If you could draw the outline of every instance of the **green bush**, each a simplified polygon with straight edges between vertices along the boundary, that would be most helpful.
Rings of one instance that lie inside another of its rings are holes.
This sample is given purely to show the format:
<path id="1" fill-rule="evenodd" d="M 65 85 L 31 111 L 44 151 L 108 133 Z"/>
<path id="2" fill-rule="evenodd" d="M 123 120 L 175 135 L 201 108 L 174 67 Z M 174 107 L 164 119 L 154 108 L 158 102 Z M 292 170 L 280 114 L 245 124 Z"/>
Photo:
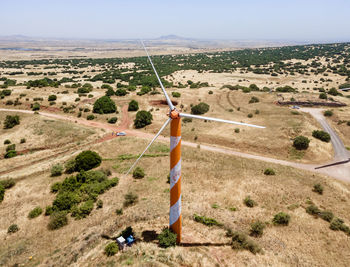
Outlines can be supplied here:
<path id="1" fill-rule="evenodd" d="M 95 118 L 95 116 L 91 114 L 87 116 L 87 120 L 94 120 Z"/>
<path id="2" fill-rule="evenodd" d="M 209 111 L 210 106 L 207 104 L 203 102 L 199 103 L 198 105 L 192 106 L 191 111 L 192 114 L 199 115 L 204 114 Z"/>
<path id="3" fill-rule="evenodd" d="M 276 214 L 273 219 L 273 223 L 277 225 L 283 225 L 287 226 L 289 224 L 290 220 L 290 215 L 286 213 L 282 212 L 281 212 L 277 214 Z"/>
<path id="4" fill-rule="evenodd" d="M 110 97 L 111 96 L 115 95 L 115 92 L 111 86 L 110 88 L 108 88 L 105 94 L 105 95 Z"/>
<path id="5" fill-rule="evenodd" d="M 124 96 L 128 94 L 128 92 L 124 89 L 117 89 L 115 93 L 116 96 Z"/>
<path id="6" fill-rule="evenodd" d="M 250 112 L 247 116 L 249 117 L 247 118 L 252 118 L 253 116 L 252 112 L 251 114 Z"/>
<path id="7" fill-rule="evenodd" d="M 153 119 L 153 117 L 151 113 L 147 111 L 143 110 L 142 111 L 138 111 L 136 115 L 136 119 L 134 120 L 134 124 L 135 128 L 142 128 L 146 126 L 151 124 Z"/>
<path id="8" fill-rule="evenodd" d="M 275 171 L 271 168 L 268 168 L 264 170 L 264 175 L 275 175 Z"/>
<path id="9" fill-rule="evenodd" d="M 116 106 L 114 102 L 110 97 L 106 96 L 103 96 L 101 97 L 95 101 L 93 108 L 93 112 L 95 113 L 104 114 L 113 113 L 117 111 Z"/>
<path id="10" fill-rule="evenodd" d="M 19 228 L 17 224 L 13 224 L 9 226 L 8 229 L 7 233 L 14 233 L 20 230 L 19 229 Z"/>
<path id="11" fill-rule="evenodd" d="M 4 144 L 11 144 L 11 141 L 9 139 L 5 139 L 7 140 L 4 140 Z"/>
<path id="12" fill-rule="evenodd" d="M 315 130 L 312 132 L 312 136 L 324 142 L 329 142 L 331 138 L 329 134 L 327 132 L 319 130 Z"/>
<path id="13" fill-rule="evenodd" d="M 128 192 L 125 196 L 124 194 L 124 204 L 123 202 L 124 207 L 126 207 L 136 204 L 138 201 L 138 195 L 137 195 L 132 192 Z"/>
<path id="14" fill-rule="evenodd" d="M 76 170 L 76 166 L 75 159 L 72 159 L 68 160 L 65 164 L 65 173 L 69 174 L 74 172 Z"/>
<path id="15" fill-rule="evenodd" d="M 128 111 L 137 111 L 139 108 L 138 102 L 134 100 L 131 100 L 128 105 Z"/>
<path id="16" fill-rule="evenodd" d="M 320 213 L 321 212 L 319 208 L 316 206 L 312 204 L 310 205 L 306 208 L 306 212 L 311 215 L 318 216 Z"/>
<path id="17" fill-rule="evenodd" d="M 99 155 L 99 154 L 93 151 L 88 150 L 80 153 L 75 159 L 75 168 L 77 171 L 84 170 L 90 170 L 90 169 L 98 167 L 101 163 L 102 162 L 102 158 Z"/>
<path id="18" fill-rule="evenodd" d="M 318 193 L 318 194 L 322 195 L 324 190 L 323 186 L 319 183 L 315 184 L 314 183 L 313 190 L 313 191 Z"/>
<path id="19" fill-rule="evenodd" d="M 53 212 L 50 216 L 50 220 L 48 225 L 48 229 L 51 230 L 55 230 L 60 228 L 68 224 L 68 220 L 67 215 L 65 211 L 56 211 L 58 212 Z"/>
<path id="20" fill-rule="evenodd" d="M 51 169 L 51 175 L 52 177 L 57 176 L 63 175 L 62 174 L 63 170 L 63 166 L 60 164 L 55 164 L 57 165 L 53 165 Z"/>
<path id="21" fill-rule="evenodd" d="M 76 218 L 77 219 L 81 219 L 86 217 L 90 214 L 93 209 L 94 204 L 93 200 L 89 200 L 83 203 L 79 206 L 77 206 L 73 207 L 71 216 Z"/>
<path id="22" fill-rule="evenodd" d="M 31 218 L 35 218 L 42 214 L 42 212 L 43 212 L 41 207 L 37 206 L 39 207 L 35 207 L 32 211 L 29 212 L 28 217 L 28 218 L 33 219 Z"/>
<path id="23" fill-rule="evenodd" d="M 335 96 L 337 96 L 339 93 L 336 88 L 332 87 L 334 88 L 331 88 L 328 92 L 328 94 Z"/>
<path id="24" fill-rule="evenodd" d="M 21 138 L 20 141 L 21 144 L 26 142 L 26 139 L 25 138 Z"/>
<path id="25" fill-rule="evenodd" d="M 114 255 L 119 251 L 119 247 L 118 246 L 115 242 L 112 242 L 110 243 L 105 247 L 104 252 L 106 255 L 107 256 L 109 257 Z"/>
<path id="26" fill-rule="evenodd" d="M 96 208 L 99 209 L 103 208 L 103 201 L 99 199 L 96 203 Z"/>
<path id="27" fill-rule="evenodd" d="M 235 128 L 234 132 L 235 130 L 235 133 L 239 133 L 240 131 L 240 129 L 239 128 Z"/>
<path id="28" fill-rule="evenodd" d="M 17 156 L 17 152 L 15 150 L 11 150 L 7 152 L 6 152 L 4 156 L 4 158 L 11 158 Z"/>
<path id="29" fill-rule="evenodd" d="M 46 206 L 44 215 L 47 216 L 51 215 L 54 211 L 54 208 L 51 206 Z"/>
<path id="30" fill-rule="evenodd" d="M 322 219 L 326 221 L 331 222 L 334 217 L 334 214 L 330 211 L 321 211 L 319 215 Z"/>
<path id="31" fill-rule="evenodd" d="M 11 177 L 10 179 L 0 180 L 0 184 L 2 185 L 4 189 L 8 189 L 12 188 L 15 184 L 15 182 Z"/>
<path id="32" fill-rule="evenodd" d="M 123 213 L 123 209 L 121 208 L 117 209 L 116 210 L 116 214 L 118 215 L 122 215 Z"/>
<path id="33" fill-rule="evenodd" d="M 216 219 L 206 217 L 204 216 L 200 216 L 196 214 L 194 214 L 194 219 L 195 221 L 203 224 L 207 226 L 221 226 L 223 225 L 215 220 Z"/>
<path id="34" fill-rule="evenodd" d="M 325 110 L 327 111 L 324 111 L 324 116 L 329 117 L 333 116 L 333 111 L 329 110 Z"/>
<path id="35" fill-rule="evenodd" d="M 177 98 L 181 97 L 181 93 L 177 92 L 172 92 L 172 96 Z"/>
<path id="36" fill-rule="evenodd" d="M 257 205 L 257 203 L 253 200 L 252 200 L 250 196 L 248 196 L 243 200 L 245 201 L 243 201 L 246 206 L 249 207 L 253 207 Z"/>
<path id="37" fill-rule="evenodd" d="M 109 119 L 108 122 L 108 123 L 113 124 L 115 124 L 117 122 L 118 118 L 117 117 L 113 117 Z"/>
<path id="38" fill-rule="evenodd" d="M 259 102 L 259 98 L 258 98 L 254 96 L 252 96 L 249 102 L 249 104 L 254 103 L 258 103 Z"/>
<path id="39" fill-rule="evenodd" d="M 298 150 L 306 150 L 309 146 L 310 141 L 307 137 L 303 136 L 297 136 L 294 140 L 293 142 L 293 146 Z"/>
<path id="40" fill-rule="evenodd" d="M 233 249 L 243 249 L 248 250 L 254 254 L 261 252 L 261 248 L 253 241 L 249 239 L 248 238 L 244 233 L 239 232 L 235 232 L 231 234 L 232 236 L 232 241 L 231 245 Z"/>
<path id="41" fill-rule="evenodd" d="M 263 235 L 263 231 L 266 225 L 263 223 L 259 221 L 257 221 L 251 224 L 250 235 L 253 236 L 259 237 Z"/>
<path id="42" fill-rule="evenodd" d="M 133 172 L 133 178 L 139 179 L 144 178 L 145 174 L 143 169 L 140 167 L 136 167 L 134 171 Z"/>
<path id="43" fill-rule="evenodd" d="M 6 147 L 6 152 L 10 151 L 11 150 L 15 150 L 16 149 L 16 145 L 15 144 L 11 144 Z"/>
<path id="44" fill-rule="evenodd" d="M 331 222 L 330 225 L 330 229 L 336 231 L 341 230 L 343 228 L 344 222 L 342 219 L 338 218 L 334 218 Z"/>
<path id="45" fill-rule="evenodd" d="M 58 194 L 53 202 L 53 208 L 56 210 L 60 210 L 60 211 L 64 210 L 68 210 L 68 211 L 73 207 L 79 203 L 81 199 L 79 198 L 78 194 L 74 192 L 64 191 Z M 60 190 L 62 188 L 61 186 Z"/>
<path id="46" fill-rule="evenodd" d="M 5 119 L 3 128 L 5 129 L 9 129 L 14 127 L 15 126 L 20 124 L 20 119 L 18 115 L 10 116 L 12 115 L 7 115 Z"/>
<path id="47" fill-rule="evenodd" d="M 53 101 L 57 100 L 57 96 L 55 95 L 49 95 L 48 100 L 49 101 Z"/>
<path id="48" fill-rule="evenodd" d="M 322 99 L 327 99 L 327 94 L 323 92 L 319 94 L 319 98 Z"/>
<path id="49" fill-rule="evenodd" d="M 172 231 L 172 230 L 168 228 L 164 228 L 160 234 L 158 236 L 159 246 L 165 248 L 171 247 L 176 245 L 177 234 L 173 232 Z"/>
<path id="50" fill-rule="evenodd" d="M 40 104 L 36 102 L 35 103 L 31 105 L 32 111 L 36 111 L 40 110 Z"/>
<path id="51" fill-rule="evenodd" d="M 5 193 L 5 189 L 3 185 L 1 183 L 0 186 L 0 203 L 3 201 Z"/>

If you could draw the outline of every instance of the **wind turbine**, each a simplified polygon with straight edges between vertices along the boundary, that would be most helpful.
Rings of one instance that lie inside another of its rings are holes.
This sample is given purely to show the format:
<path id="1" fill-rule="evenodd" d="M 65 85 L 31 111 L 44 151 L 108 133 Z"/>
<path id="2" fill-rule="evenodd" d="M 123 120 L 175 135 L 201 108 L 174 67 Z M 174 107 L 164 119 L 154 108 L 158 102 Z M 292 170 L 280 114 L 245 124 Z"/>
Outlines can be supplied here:
<path id="1" fill-rule="evenodd" d="M 203 116 L 188 114 L 180 112 L 175 108 L 168 95 L 155 68 L 146 48 L 142 40 L 141 42 L 160 85 L 169 107 L 169 112 L 168 117 L 169 117 L 145 149 L 140 155 L 127 172 L 126 175 L 132 170 L 144 154 L 169 123 L 170 121 L 170 194 L 170 208 L 169 225 L 173 232 L 177 234 L 177 243 L 181 242 L 182 223 L 181 208 L 181 118 L 186 118 L 207 120 L 251 127 L 260 128 L 266 128 L 261 126 L 238 122 Z"/>

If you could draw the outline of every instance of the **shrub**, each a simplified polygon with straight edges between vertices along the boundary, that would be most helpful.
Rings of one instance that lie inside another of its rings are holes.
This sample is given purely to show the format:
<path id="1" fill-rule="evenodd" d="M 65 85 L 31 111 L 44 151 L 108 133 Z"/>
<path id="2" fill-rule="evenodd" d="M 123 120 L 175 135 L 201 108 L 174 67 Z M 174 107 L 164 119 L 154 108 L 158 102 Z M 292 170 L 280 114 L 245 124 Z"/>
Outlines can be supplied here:
<path id="1" fill-rule="evenodd" d="M 253 207 L 257 205 L 257 203 L 253 200 L 249 197 L 251 196 L 247 196 L 244 200 L 244 202 L 243 200 L 244 204 L 248 207 Z"/>
<path id="2" fill-rule="evenodd" d="M 4 127 L 2 128 L 7 129 L 9 129 L 14 127 L 15 126 L 20 124 L 20 119 L 18 115 L 10 116 L 12 115 L 7 115 L 4 122 Z"/>
<path id="3" fill-rule="evenodd" d="M 108 257 L 111 256 L 115 255 L 119 250 L 119 249 L 118 245 L 114 242 L 109 243 L 106 247 L 105 246 L 104 252 Z"/>
<path id="4" fill-rule="evenodd" d="M 67 161 L 65 165 L 65 173 L 69 174 L 74 172 L 76 168 L 76 164 L 75 159 L 71 159 Z"/>
<path id="5" fill-rule="evenodd" d="M 3 201 L 5 193 L 5 189 L 3 185 L 1 183 L 0 186 L 0 203 Z"/>
<path id="6" fill-rule="evenodd" d="M 45 208 L 45 212 L 44 215 L 47 216 L 51 215 L 54 211 L 54 208 L 52 206 L 48 206 Z"/>
<path id="7" fill-rule="evenodd" d="M 191 109 L 191 113 L 197 115 L 205 114 L 205 113 L 209 111 L 210 106 L 207 104 L 203 102 L 202 102 L 197 105 L 193 106 Z"/>
<path id="8" fill-rule="evenodd" d="M 265 227 L 265 224 L 259 221 L 257 221 L 251 224 L 250 235 L 253 236 L 259 237 L 263 235 L 263 231 Z"/>
<path id="9" fill-rule="evenodd" d="M 93 209 L 94 202 L 92 201 L 94 200 L 89 200 L 83 203 L 78 207 L 79 206 L 75 206 L 72 210 L 72 212 L 71 216 L 76 218 L 77 219 L 81 219 L 86 217 L 90 214 Z"/>
<path id="10" fill-rule="evenodd" d="M 323 92 L 319 94 L 319 98 L 322 99 L 327 99 L 327 94 Z"/>
<path id="11" fill-rule="evenodd" d="M 318 216 L 320 213 L 320 211 L 318 207 L 312 204 L 310 205 L 306 208 L 306 212 L 311 215 Z"/>
<path id="12" fill-rule="evenodd" d="M 258 103 L 259 101 L 259 99 L 257 97 L 253 96 L 252 96 L 249 102 L 249 104 L 254 103 Z"/>
<path id="13" fill-rule="evenodd" d="M 63 166 L 60 164 L 55 164 L 57 165 L 53 165 L 51 169 L 51 175 L 52 177 L 57 176 L 63 175 L 62 174 L 63 170 Z"/>
<path id="14" fill-rule="evenodd" d="M 107 96 L 111 96 L 115 95 L 115 92 L 111 86 L 110 88 L 108 88 L 105 94 Z"/>
<path id="15" fill-rule="evenodd" d="M 129 93 L 124 89 L 117 89 L 115 93 L 116 96 L 124 96 Z"/>
<path id="16" fill-rule="evenodd" d="M 57 100 L 57 96 L 55 95 L 49 95 L 48 100 L 49 101 L 53 101 Z"/>
<path id="17" fill-rule="evenodd" d="M 233 233 L 232 234 L 232 241 L 231 245 L 233 249 L 244 249 L 248 250 L 254 254 L 261 252 L 261 248 L 253 241 L 248 239 L 248 237 L 243 233 L 239 232 L 235 232 Z"/>
<path id="18" fill-rule="evenodd" d="M 329 134 L 327 132 L 319 130 L 315 130 L 312 132 L 312 136 L 324 142 L 329 142 L 331 138 Z"/>
<path id="19" fill-rule="evenodd" d="M 32 211 L 29 212 L 28 217 L 28 218 L 33 219 L 31 218 L 35 218 L 42 214 L 42 212 L 43 212 L 41 207 L 37 206 L 39 207 L 35 207 Z"/>
<path id="20" fill-rule="evenodd" d="M 138 195 L 137 195 L 132 192 L 128 192 L 124 197 L 124 204 L 123 202 L 124 207 L 126 207 L 136 204 L 138 201 Z"/>
<path id="21" fill-rule="evenodd" d="M 321 211 L 319 215 L 322 219 L 326 221 L 331 222 L 334 217 L 334 214 L 330 211 Z"/>
<path id="22" fill-rule="evenodd" d="M 75 159 L 75 168 L 77 171 L 84 170 L 86 171 L 99 166 L 101 163 L 102 159 L 99 155 L 99 154 L 93 151 L 88 150 L 80 153 Z"/>
<path id="23" fill-rule="evenodd" d="M 325 110 L 327 111 L 324 111 L 324 116 L 329 117 L 333 116 L 333 111 L 329 110 Z"/>
<path id="24" fill-rule="evenodd" d="M 133 178 L 139 179 L 144 178 L 145 174 L 143 169 L 140 167 L 136 167 L 134 171 L 133 172 Z"/>
<path id="25" fill-rule="evenodd" d="M 48 229 L 51 230 L 55 230 L 60 228 L 68 224 L 68 220 L 67 215 L 65 211 L 58 211 L 53 213 L 52 213 L 50 217 L 50 220 L 48 225 Z"/>
<path id="26" fill-rule="evenodd" d="M 208 92 L 209 95 L 213 94 L 213 91 L 211 90 L 209 91 Z"/>
<path id="27" fill-rule="evenodd" d="M 147 111 L 143 110 L 142 111 L 138 111 L 136 115 L 136 119 L 134 120 L 134 124 L 135 128 L 142 128 L 146 126 L 151 124 L 153 119 L 153 117 L 151 113 Z"/>
<path id="28" fill-rule="evenodd" d="M 181 93 L 177 92 L 172 92 L 172 96 L 177 98 L 181 97 Z"/>
<path id="29" fill-rule="evenodd" d="M 160 234 L 158 236 L 159 246 L 165 248 L 171 247 L 172 246 L 176 246 L 176 242 L 177 234 L 173 232 L 172 231 L 172 230 L 168 228 L 164 228 Z"/>
<path id="30" fill-rule="evenodd" d="M 203 224 L 207 226 L 221 226 L 223 225 L 215 220 L 216 219 L 206 217 L 204 216 L 200 216 L 196 214 L 194 214 L 194 219 L 195 221 Z"/>
<path id="31" fill-rule="evenodd" d="M 301 136 L 299 136 L 295 138 L 293 142 L 293 145 L 296 149 L 301 150 L 306 150 L 309 146 L 310 141 L 307 137 Z"/>
<path id="32" fill-rule="evenodd" d="M 19 229 L 19 228 L 17 224 L 13 224 L 9 226 L 8 229 L 7 233 L 14 233 L 20 230 Z"/>
<path id="33" fill-rule="evenodd" d="M 268 168 L 264 170 L 264 175 L 275 175 L 275 171 L 271 168 Z"/>
<path id="34" fill-rule="evenodd" d="M 123 210 L 121 207 L 120 209 L 116 209 L 116 214 L 118 215 L 122 215 L 123 214 Z"/>
<path id="35" fill-rule="evenodd" d="M 334 88 L 331 88 L 328 92 L 328 94 L 335 96 L 337 96 L 339 93 L 336 88 L 332 87 Z"/>
<path id="36" fill-rule="evenodd" d="M 54 209 L 61 210 L 59 211 L 67 210 L 69 211 L 73 206 L 77 205 L 80 201 L 79 197 L 76 193 L 67 191 L 62 191 L 64 192 L 59 193 L 56 198 L 53 202 L 53 205 Z"/>
<path id="37" fill-rule="evenodd" d="M 334 218 L 331 222 L 330 225 L 330 229 L 336 231 L 341 230 L 343 226 L 344 222 L 342 219 L 338 218 Z"/>
<path id="38" fill-rule="evenodd" d="M 15 144 L 11 144 L 6 147 L 6 152 L 10 151 L 11 150 L 15 150 L 16 149 L 16 145 Z"/>
<path id="39" fill-rule="evenodd" d="M 282 212 L 281 212 L 277 214 L 276 214 L 273 219 L 273 223 L 277 225 L 283 225 L 287 226 L 289 223 L 290 219 L 290 215 L 286 213 Z"/>
<path id="40" fill-rule="evenodd" d="M 31 105 L 32 111 L 36 111 L 40 110 L 40 104 L 36 102 L 35 103 Z"/>
<path id="41" fill-rule="evenodd" d="M 239 133 L 240 131 L 240 129 L 239 128 L 235 128 L 234 132 L 235 130 L 235 133 Z"/>
<path id="42" fill-rule="evenodd" d="M 17 152 L 15 150 L 11 150 L 7 152 L 6 152 L 4 156 L 4 158 L 11 158 L 17 156 Z"/>
<path id="43" fill-rule="evenodd" d="M 323 186 L 319 183 L 315 184 L 313 187 L 313 191 L 316 192 L 321 195 L 323 194 L 323 190 L 324 190 Z"/>
<path id="44" fill-rule="evenodd" d="M 103 208 L 103 201 L 99 199 L 96 203 L 96 208 L 98 209 Z"/>
<path id="45" fill-rule="evenodd" d="M 91 114 L 87 116 L 87 120 L 94 120 L 95 118 L 95 116 Z"/>
<path id="46" fill-rule="evenodd" d="M 20 141 L 21 144 L 26 142 L 26 139 L 25 138 L 21 138 Z"/>
<path id="47" fill-rule="evenodd" d="M 5 139 L 7 140 L 4 140 L 4 144 L 11 144 L 11 141 L 9 139 Z"/>
<path id="48" fill-rule="evenodd" d="M 15 184 L 15 181 L 14 180 L 10 178 L 11 179 L 1 180 L 0 179 L 0 184 L 2 185 L 4 189 L 8 189 L 12 188 Z"/>
<path id="49" fill-rule="evenodd" d="M 252 112 L 251 114 L 250 112 L 247 116 L 249 117 L 247 118 L 252 118 L 253 116 Z"/>
<path id="50" fill-rule="evenodd" d="M 113 113 L 117 111 L 116 106 L 114 102 L 110 97 L 106 96 L 103 96 L 101 97 L 95 101 L 93 108 L 93 112 L 96 113 L 102 114 Z"/>
<path id="51" fill-rule="evenodd" d="M 109 119 L 108 122 L 108 123 L 113 124 L 115 124 L 117 122 L 118 118 L 117 117 L 113 117 Z"/>
<path id="52" fill-rule="evenodd" d="M 131 100 L 129 103 L 128 107 L 128 111 L 137 111 L 139 108 L 138 102 L 134 100 Z"/>

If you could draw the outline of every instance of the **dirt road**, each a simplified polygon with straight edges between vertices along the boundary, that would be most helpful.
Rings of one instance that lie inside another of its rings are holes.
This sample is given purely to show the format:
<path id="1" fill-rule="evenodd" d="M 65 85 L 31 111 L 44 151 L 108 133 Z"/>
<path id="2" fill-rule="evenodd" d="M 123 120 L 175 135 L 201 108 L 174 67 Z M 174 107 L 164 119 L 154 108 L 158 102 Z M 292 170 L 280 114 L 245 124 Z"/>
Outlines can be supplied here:
<path id="1" fill-rule="evenodd" d="M 247 158 L 252 159 L 279 164 L 296 168 L 315 172 L 322 173 L 347 182 L 350 182 L 350 162 L 345 164 L 328 167 L 326 168 L 314 169 L 320 165 L 297 163 L 261 156 L 240 152 L 225 148 L 201 144 L 199 149 L 215 152 Z M 122 107 L 122 123 L 117 127 L 109 124 L 98 122 L 88 121 L 84 119 L 72 117 L 64 115 L 45 112 L 39 112 L 40 115 L 48 117 L 70 121 L 83 125 L 113 131 L 125 131 L 128 136 L 133 136 L 146 139 L 152 139 L 155 135 L 132 129 L 128 129 L 131 122 L 128 115 L 127 106 Z M 11 111 L 15 112 L 33 114 L 33 112 L 28 110 L 6 109 L 0 108 L 0 111 Z M 199 144 L 183 140 L 181 144 L 191 147 L 196 148 Z M 342 143 L 337 135 L 335 136 L 340 140 L 336 141 L 338 154 L 336 155 L 344 155 L 342 149 L 338 150 L 338 149 Z M 169 138 L 160 135 L 157 140 L 164 142 L 169 142 Z M 102 141 L 105 141 L 116 137 L 111 134 L 106 136 Z"/>

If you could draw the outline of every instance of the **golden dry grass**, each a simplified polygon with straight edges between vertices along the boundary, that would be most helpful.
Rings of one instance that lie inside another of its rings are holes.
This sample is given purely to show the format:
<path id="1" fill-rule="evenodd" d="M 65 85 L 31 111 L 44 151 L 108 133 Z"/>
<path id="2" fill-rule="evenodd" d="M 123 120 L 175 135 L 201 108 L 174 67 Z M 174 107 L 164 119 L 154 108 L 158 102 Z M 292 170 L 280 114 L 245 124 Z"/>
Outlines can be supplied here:
<path id="1" fill-rule="evenodd" d="M 0 236 L 7 241 L 0 245 L 0 261 L 4 266 L 22 262 L 28 266 L 40 265 L 45 266 L 67 266 L 74 263 L 80 266 L 117 266 L 129 264 L 135 266 L 160 266 L 164 265 L 179 266 L 239 266 L 243 265 L 256 266 L 268 265 L 277 266 L 346 266 L 349 260 L 349 237 L 342 232 L 335 232 L 329 229 L 329 223 L 312 217 L 305 212 L 306 202 L 309 198 L 321 208 L 330 210 L 337 216 L 350 223 L 348 199 L 350 195 L 350 185 L 319 175 L 283 166 L 203 151 L 199 149 L 183 147 L 183 181 L 182 185 L 183 201 L 183 242 L 195 246 L 164 249 L 158 248 L 156 242 L 140 242 L 131 248 L 108 259 L 103 253 L 104 247 L 109 241 L 101 237 L 102 234 L 114 237 L 129 224 L 136 230 L 136 236 L 143 240 L 142 232 L 155 230 L 158 234 L 168 223 L 169 201 L 168 185 L 166 179 L 169 169 L 169 157 L 144 158 L 140 163 L 147 175 L 142 180 L 134 180 L 130 177 L 123 177 L 122 173 L 131 165 L 132 160 L 120 161 L 116 157 L 130 153 L 138 154 L 147 143 L 142 140 L 128 137 L 111 140 L 106 143 L 94 145 L 92 148 L 100 153 L 104 159 L 102 167 L 111 169 L 113 173 L 121 178 L 118 186 L 101 195 L 104 205 L 103 209 L 93 211 L 89 217 L 80 221 L 75 221 L 71 218 L 68 226 L 53 232 L 47 230 L 48 218 L 44 216 L 31 220 L 27 218 L 28 212 L 37 205 L 44 207 L 50 204 L 54 196 L 48 192 L 51 184 L 64 178 L 50 178 L 48 170 L 43 174 L 29 176 L 19 181 L 16 186 L 6 192 L 5 200 L 0 204 L 1 220 Z M 192 221 L 195 213 L 214 218 L 229 228 L 249 233 L 249 224 L 257 219 L 269 223 L 262 238 L 252 238 L 263 248 L 264 254 L 254 255 L 247 251 L 235 251 L 229 246 L 216 246 L 200 245 L 200 243 L 216 243 L 224 245 L 230 241 L 225 235 L 225 230 L 215 227 L 210 228 Z M 139 195 L 139 202 L 134 206 L 124 209 L 123 215 L 116 215 L 115 210 L 122 207 L 123 197 L 127 191 L 132 191 Z M 291 216 L 290 226 L 278 227 L 271 224 L 272 216 L 280 211 L 288 212 Z M 243 200 L 248 194 L 258 203 L 258 207 L 250 208 L 244 206 Z M 10 236 L 6 233 L 8 225 L 16 222 L 22 230 Z M 323 196 L 312 192 L 312 185 L 319 181 L 325 188 Z M 167 151 L 163 144 L 157 143 L 150 153 L 155 154 Z M 263 171 L 268 166 L 276 171 L 276 176 L 264 176 Z M 229 207 L 236 207 L 238 211 L 230 211 Z M 211 208 L 214 202 L 219 208 Z"/>

